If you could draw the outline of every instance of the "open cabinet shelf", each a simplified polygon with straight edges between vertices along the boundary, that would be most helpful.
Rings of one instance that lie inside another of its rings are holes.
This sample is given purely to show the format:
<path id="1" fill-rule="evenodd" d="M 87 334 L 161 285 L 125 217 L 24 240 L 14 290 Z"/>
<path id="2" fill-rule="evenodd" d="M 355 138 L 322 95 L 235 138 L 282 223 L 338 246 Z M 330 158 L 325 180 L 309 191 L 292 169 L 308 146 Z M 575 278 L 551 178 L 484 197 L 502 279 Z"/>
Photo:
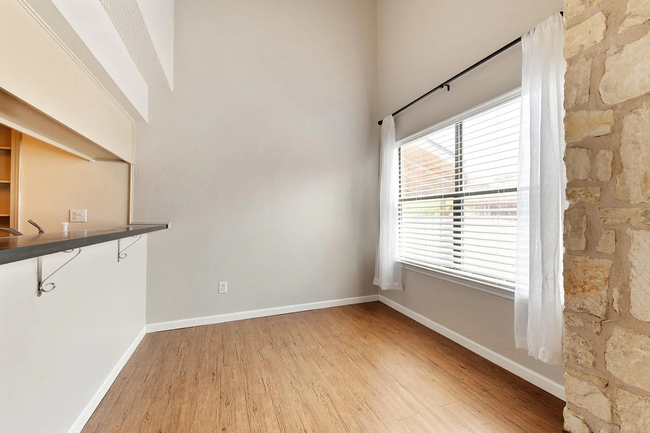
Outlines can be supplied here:
<path id="1" fill-rule="evenodd" d="M 0 214 L 0 226 L 6 226 L 4 227 L 10 226 L 10 215 Z M 0 231 L 0 238 L 10 237 L 11 235 L 10 234 L 6 232 Z"/>
<path id="2" fill-rule="evenodd" d="M 9 184 L 0 183 L 0 217 L 9 217 L 11 214 L 11 205 L 10 207 L 11 199 L 11 189 Z M 4 225 L 7 221 L 0 221 L 0 225 Z"/>
<path id="3" fill-rule="evenodd" d="M 18 202 L 17 198 L 18 186 L 18 163 L 20 139 L 20 133 L 6 126 L 0 124 L 0 226 L 18 229 Z M 0 237 L 7 237 L 6 232 L 0 232 Z"/>

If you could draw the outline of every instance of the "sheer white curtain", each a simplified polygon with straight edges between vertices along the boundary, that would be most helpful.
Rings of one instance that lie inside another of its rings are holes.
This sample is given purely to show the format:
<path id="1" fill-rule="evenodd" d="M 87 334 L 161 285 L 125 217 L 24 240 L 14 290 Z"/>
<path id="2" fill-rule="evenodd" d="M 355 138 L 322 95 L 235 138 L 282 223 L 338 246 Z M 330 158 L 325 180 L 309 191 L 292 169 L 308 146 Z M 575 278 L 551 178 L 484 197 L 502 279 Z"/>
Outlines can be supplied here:
<path id="1" fill-rule="evenodd" d="M 563 212 L 566 207 L 565 194 L 566 179 L 563 158 L 564 153 L 563 98 L 566 65 L 563 55 L 564 21 L 560 13 L 552 16 L 522 37 L 523 53 L 522 84 L 522 116 L 519 155 L 519 175 L 517 213 L 517 266 L 515 304 L 515 334 L 516 346 L 528 350 L 529 355 L 546 363 L 558 364 L 562 362 L 562 343 L 563 321 L 562 314 L 563 292 L 562 261 L 563 251 L 562 230 Z"/>
<path id="2" fill-rule="evenodd" d="M 381 130 L 380 169 L 380 232 L 376 258 L 376 264 L 374 280 L 374 284 L 378 286 L 383 290 L 402 290 L 401 275 L 401 266 L 397 260 L 398 252 L 398 220 L 399 168 L 398 149 L 395 142 L 395 128 L 393 116 L 389 115 L 383 120 Z"/>

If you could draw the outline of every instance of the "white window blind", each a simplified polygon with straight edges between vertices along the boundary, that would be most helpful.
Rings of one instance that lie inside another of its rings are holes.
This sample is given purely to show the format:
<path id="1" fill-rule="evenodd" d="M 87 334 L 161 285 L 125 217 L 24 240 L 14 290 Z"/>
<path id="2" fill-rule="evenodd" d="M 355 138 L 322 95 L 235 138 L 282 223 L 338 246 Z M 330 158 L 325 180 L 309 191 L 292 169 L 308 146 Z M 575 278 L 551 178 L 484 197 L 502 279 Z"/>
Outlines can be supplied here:
<path id="1" fill-rule="evenodd" d="M 515 278 L 516 207 L 517 199 L 517 163 L 520 121 L 521 96 L 515 95 L 486 108 L 403 143 L 400 148 L 400 188 L 399 253 L 401 262 L 411 265 L 491 285 L 513 290 Z"/>

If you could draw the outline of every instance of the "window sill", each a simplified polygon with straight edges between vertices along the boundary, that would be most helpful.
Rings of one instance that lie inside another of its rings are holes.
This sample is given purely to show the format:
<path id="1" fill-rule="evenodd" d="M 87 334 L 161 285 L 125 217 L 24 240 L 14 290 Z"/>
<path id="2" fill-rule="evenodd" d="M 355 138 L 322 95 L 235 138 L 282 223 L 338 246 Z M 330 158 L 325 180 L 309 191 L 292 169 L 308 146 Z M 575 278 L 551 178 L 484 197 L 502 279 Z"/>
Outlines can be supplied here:
<path id="1" fill-rule="evenodd" d="M 401 268 L 432 277 L 441 280 L 454 283 L 486 293 L 498 296 L 510 300 L 514 300 L 514 291 L 504 288 L 494 286 L 458 277 L 453 276 L 405 263 L 401 263 Z"/>

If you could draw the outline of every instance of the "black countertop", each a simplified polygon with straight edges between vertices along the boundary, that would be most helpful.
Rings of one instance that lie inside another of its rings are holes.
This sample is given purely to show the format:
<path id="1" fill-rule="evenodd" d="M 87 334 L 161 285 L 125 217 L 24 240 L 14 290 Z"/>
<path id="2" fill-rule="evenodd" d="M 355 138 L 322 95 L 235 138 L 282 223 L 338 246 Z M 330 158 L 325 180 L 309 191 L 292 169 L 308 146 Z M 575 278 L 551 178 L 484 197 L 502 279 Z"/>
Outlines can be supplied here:
<path id="1" fill-rule="evenodd" d="M 92 245 L 166 229 L 170 226 L 167 222 L 158 224 L 137 224 L 108 228 L 81 230 L 73 230 L 66 232 L 55 232 L 38 235 L 13 236 L 5 238 L 0 238 L 0 265 L 73 249 Z"/>

